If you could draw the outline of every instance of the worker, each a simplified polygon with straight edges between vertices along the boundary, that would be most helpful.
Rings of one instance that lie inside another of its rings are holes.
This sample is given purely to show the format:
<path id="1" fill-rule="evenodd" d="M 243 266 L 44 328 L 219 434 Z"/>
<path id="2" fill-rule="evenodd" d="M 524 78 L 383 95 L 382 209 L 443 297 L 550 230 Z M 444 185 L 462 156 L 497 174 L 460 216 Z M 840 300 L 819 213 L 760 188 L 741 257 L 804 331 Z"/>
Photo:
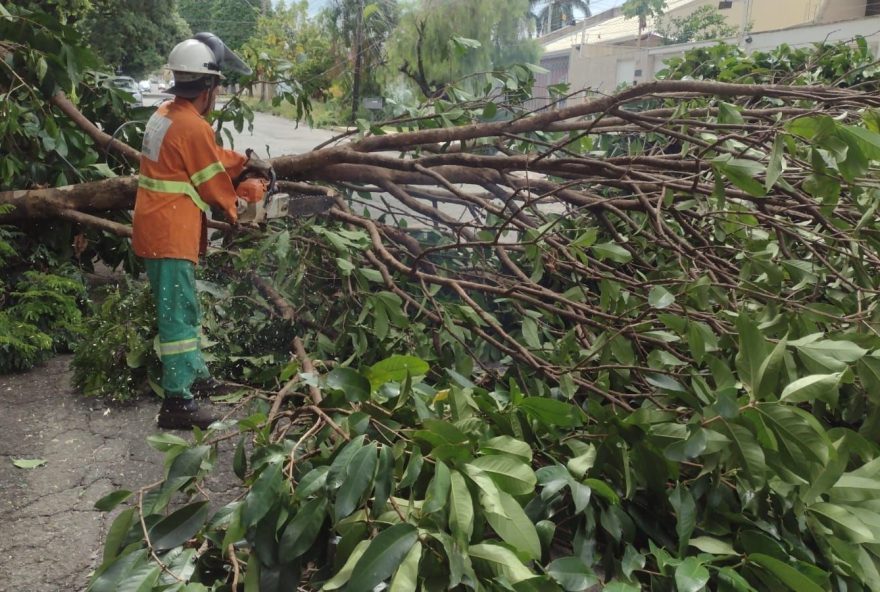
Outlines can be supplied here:
<path id="1" fill-rule="evenodd" d="M 247 75 L 251 69 L 217 37 L 210 33 L 201 33 L 174 46 L 165 67 L 173 73 L 173 85 L 166 91 L 176 98 L 159 106 L 148 122 L 145 130 L 133 222 L 133 249 L 143 259 L 156 307 L 164 398 L 158 416 L 158 427 L 169 429 L 205 428 L 216 419 L 208 410 L 199 407 L 193 396 L 193 386 L 198 380 L 212 387 L 217 384 L 210 376 L 200 349 L 200 313 L 195 284 L 195 267 L 207 244 L 206 216 L 212 208 L 221 212 L 229 223 L 237 223 L 236 192 L 232 180 L 249 168 L 248 156 L 217 146 L 213 129 L 204 117 L 215 108 L 222 67 Z"/>

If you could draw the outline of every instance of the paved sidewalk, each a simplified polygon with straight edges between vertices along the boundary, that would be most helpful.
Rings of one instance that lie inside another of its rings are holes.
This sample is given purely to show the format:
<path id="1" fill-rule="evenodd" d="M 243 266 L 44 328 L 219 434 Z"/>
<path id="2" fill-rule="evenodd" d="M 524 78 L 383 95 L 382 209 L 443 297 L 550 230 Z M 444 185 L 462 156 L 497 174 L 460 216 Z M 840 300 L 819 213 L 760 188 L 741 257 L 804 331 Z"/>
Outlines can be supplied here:
<path id="1" fill-rule="evenodd" d="M 94 510 L 93 503 L 116 488 L 133 489 L 155 481 L 162 476 L 162 455 L 148 446 L 145 437 L 154 432 L 158 402 L 151 398 L 134 405 L 111 405 L 79 395 L 70 385 L 69 356 L 59 356 L 28 373 L 0 376 L 0 542 L 0 557 L 5 565 L 4 577 L 0 579 L 0 592 L 71 592 L 85 589 L 88 576 L 100 560 L 104 535 L 109 524 L 107 514 Z M 13 459 L 43 459 L 47 464 L 33 469 L 16 468 Z"/>

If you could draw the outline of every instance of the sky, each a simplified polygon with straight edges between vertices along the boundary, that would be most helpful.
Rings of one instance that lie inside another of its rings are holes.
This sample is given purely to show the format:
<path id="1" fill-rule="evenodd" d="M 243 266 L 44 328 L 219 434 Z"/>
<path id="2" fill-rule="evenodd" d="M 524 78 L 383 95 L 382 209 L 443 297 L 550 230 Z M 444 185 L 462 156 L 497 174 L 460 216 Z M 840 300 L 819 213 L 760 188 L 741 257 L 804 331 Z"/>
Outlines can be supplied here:
<path id="1" fill-rule="evenodd" d="M 590 0 L 591 9 L 593 14 L 596 14 L 605 10 L 621 5 L 625 0 Z M 309 0 L 309 14 L 313 15 L 320 11 L 327 3 L 330 0 Z M 469 0 L 475 2 L 480 2 L 485 0 Z M 365 4 L 368 4 L 370 0 L 364 0 Z"/>

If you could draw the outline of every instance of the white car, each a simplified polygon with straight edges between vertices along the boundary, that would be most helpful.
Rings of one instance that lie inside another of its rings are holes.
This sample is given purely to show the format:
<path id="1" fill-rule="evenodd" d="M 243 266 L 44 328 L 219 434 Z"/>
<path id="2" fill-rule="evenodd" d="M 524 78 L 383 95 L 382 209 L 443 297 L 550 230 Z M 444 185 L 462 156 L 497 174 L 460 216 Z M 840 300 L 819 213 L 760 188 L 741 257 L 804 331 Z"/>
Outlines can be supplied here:
<path id="1" fill-rule="evenodd" d="M 115 76 L 108 79 L 107 84 L 118 89 L 120 89 L 132 95 L 134 103 L 139 106 L 142 106 L 143 102 L 142 94 L 137 83 L 133 78 L 126 76 Z"/>
<path id="2" fill-rule="evenodd" d="M 143 93 L 147 93 L 151 91 L 152 86 L 150 81 L 145 79 L 146 80 L 141 80 L 138 84 L 139 89 Z"/>

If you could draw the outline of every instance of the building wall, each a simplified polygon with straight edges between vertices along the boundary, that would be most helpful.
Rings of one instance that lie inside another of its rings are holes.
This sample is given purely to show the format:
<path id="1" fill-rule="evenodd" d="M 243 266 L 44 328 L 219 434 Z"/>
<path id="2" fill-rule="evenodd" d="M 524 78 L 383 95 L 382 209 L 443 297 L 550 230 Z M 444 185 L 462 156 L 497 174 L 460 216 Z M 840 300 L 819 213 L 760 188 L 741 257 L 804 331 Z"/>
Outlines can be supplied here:
<path id="1" fill-rule="evenodd" d="M 621 63 L 633 61 L 633 71 L 639 67 L 637 59 L 645 50 L 640 51 L 635 47 L 628 47 L 613 45 L 600 45 L 583 45 L 578 49 L 573 49 L 569 77 L 572 90 L 586 89 L 603 93 L 612 93 L 621 83 L 632 84 L 634 80 L 618 80 L 618 70 L 623 69 Z"/>
<path id="2" fill-rule="evenodd" d="M 792 28 L 787 30 L 752 33 L 748 37 L 751 41 L 741 43 L 747 52 L 762 51 L 770 51 L 784 44 L 794 47 L 806 47 L 819 42 L 833 43 L 843 41 L 850 41 L 858 36 L 864 36 L 875 56 L 880 57 L 880 16 L 870 17 L 863 17 L 843 22 L 836 22 L 824 24 L 814 24 Z M 650 71 L 646 72 L 647 79 L 652 79 L 655 73 L 664 67 L 663 61 L 671 57 L 680 57 L 688 48 L 712 45 L 712 41 L 700 43 L 660 47 L 646 50 L 648 60 L 652 60 Z M 728 40 L 735 43 L 739 40 Z M 846 0 L 832 0 L 841 2 Z"/>
<path id="3" fill-rule="evenodd" d="M 875 5 L 878 4 L 877 0 L 825 0 L 817 15 L 817 22 L 822 23 L 832 23 L 845 20 L 860 18 L 866 16 L 868 2 Z"/>
<path id="4" fill-rule="evenodd" d="M 791 27 L 813 22 L 823 5 L 830 6 L 827 12 L 842 15 L 837 21 L 864 15 L 865 0 L 732 0 L 732 7 L 718 10 L 725 17 L 726 23 L 740 31 L 745 25 L 752 32 L 768 31 Z M 663 18 L 667 19 L 680 18 L 687 16 L 703 5 L 718 7 L 718 0 L 695 1 L 696 2 L 668 12 Z"/>
<path id="5" fill-rule="evenodd" d="M 568 82 L 570 69 L 569 65 L 570 55 L 563 55 L 561 56 L 549 56 L 541 59 L 540 65 L 546 69 L 547 73 L 538 73 L 535 77 L 535 82 L 532 92 L 532 100 L 526 103 L 526 107 L 530 109 L 538 109 L 546 106 L 550 104 L 551 98 L 547 87 L 561 83 Z M 558 105 L 563 107 L 564 101 Z"/>
<path id="6" fill-rule="evenodd" d="M 866 1 L 880 4 L 880 0 L 751 0 L 750 22 L 752 26 L 747 37 L 728 38 L 727 43 L 740 44 L 748 51 L 768 51 L 784 43 L 794 46 L 803 46 L 822 41 L 847 41 L 858 35 L 866 37 L 876 55 L 880 56 L 880 17 L 865 17 Z M 572 36 L 568 77 L 572 90 L 586 89 L 603 93 L 613 92 L 621 84 L 653 80 L 655 73 L 665 67 L 663 61 L 670 57 L 682 55 L 686 49 L 701 45 L 711 45 L 712 42 L 653 47 L 650 39 L 644 39 L 640 49 L 632 39 L 617 43 L 576 43 Z M 740 27 L 747 14 L 748 0 L 734 0 L 731 8 L 723 10 L 729 24 Z M 667 18 L 683 17 L 704 4 L 718 6 L 716 0 L 697 1 L 670 13 Z M 634 80 L 620 80 L 621 76 L 628 77 L 626 73 L 635 70 Z M 627 66 L 630 61 L 635 61 L 632 67 Z"/>

